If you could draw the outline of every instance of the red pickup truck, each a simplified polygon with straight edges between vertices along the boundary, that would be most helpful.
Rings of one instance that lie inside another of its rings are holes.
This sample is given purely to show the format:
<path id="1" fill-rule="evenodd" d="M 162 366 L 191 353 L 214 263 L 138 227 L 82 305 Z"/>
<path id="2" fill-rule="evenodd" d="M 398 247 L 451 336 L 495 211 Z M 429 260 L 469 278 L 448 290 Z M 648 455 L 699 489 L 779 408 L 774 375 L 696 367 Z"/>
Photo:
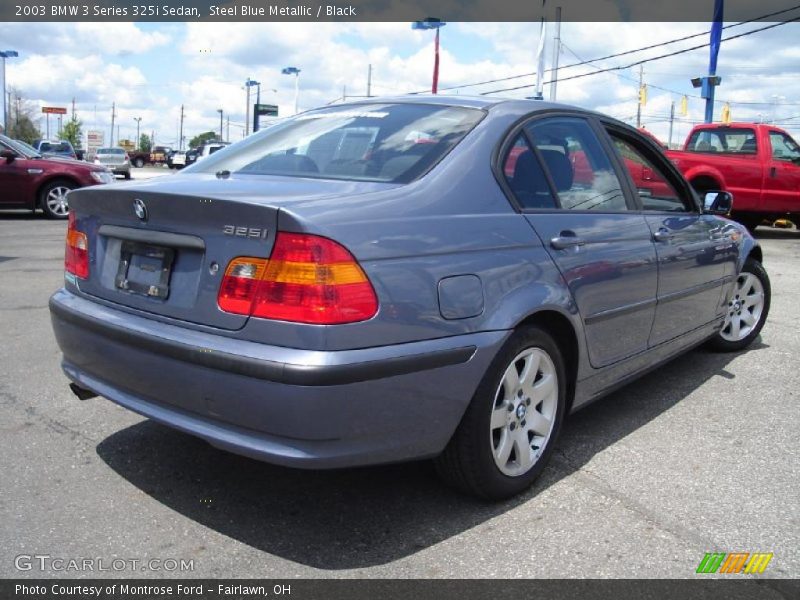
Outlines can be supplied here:
<path id="1" fill-rule="evenodd" d="M 667 155 L 700 194 L 713 190 L 724 190 L 732 193 L 734 197 L 732 217 L 752 230 L 765 219 L 772 220 L 787 218 L 800 228 L 800 147 L 785 130 L 771 125 L 747 123 L 705 124 L 695 126 L 687 138 L 682 151 L 666 151 Z"/>

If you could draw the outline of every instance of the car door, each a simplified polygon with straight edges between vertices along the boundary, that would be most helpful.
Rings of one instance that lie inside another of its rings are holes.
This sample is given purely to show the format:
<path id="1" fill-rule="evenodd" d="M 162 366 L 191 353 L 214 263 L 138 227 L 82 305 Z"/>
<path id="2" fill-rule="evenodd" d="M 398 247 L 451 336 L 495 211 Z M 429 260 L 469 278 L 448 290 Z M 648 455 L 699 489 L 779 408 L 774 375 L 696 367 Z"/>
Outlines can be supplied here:
<path id="1" fill-rule="evenodd" d="M 0 205 L 11 206 L 19 205 L 29 200 L 28 181 L 31 176 L 28 172 L 27 166 L 28 162 L 25 158 L 15 151 L 9 146 L 0 141 L 0 151 L 10 151 L 15 152 L 16 156 L 15 160 L 10 161 L 4 158 L 0 158 Z"/>
<path id="2" fill-rule="evenodd" d="M 737 252 L 732 240 L 723 232 L 724 222 L 712 215 L 702 214 L 688 185 L 680 178 L 661 153 L 639 137 L 610 124 L 608 132 L 635 189 L 653 238 L 658 262 L 658 288 L 655 318 L 649 340 L 651 347 L 674 338 L 711 322 L 721 311 L 720 302 L 722 289 L 727 277 L 734 273 Z M 642 172 L 647 173 L 647 178 L 640 177 Z"/>
<path id="3" fill-rule="evenodd" d="M 583 322 L 590 361 L 595 368 L 606 366 L 647 349 L 648 340 L 654 317 L 657 280 L 656 256 L 650 231 L 641 213 L 630 206 L 610 156 L 610 148 L 600 140 L 590 122 L 581 116 L 555 115 L 536 119 L 526 123 L 506 151 L 502 170 L 522 212 L 540 238 L 562 275 L 571 292 Z"/>
<path id="4" fill-rule="evenodd" d="M 770 212 L 800 212 L 800 148 L 794 140 L 783 132 L 776 130 L 769 130 L 769 137 L 771 152 L 766 167 L 765 192 L 768 196 L 768 206 Z"/>

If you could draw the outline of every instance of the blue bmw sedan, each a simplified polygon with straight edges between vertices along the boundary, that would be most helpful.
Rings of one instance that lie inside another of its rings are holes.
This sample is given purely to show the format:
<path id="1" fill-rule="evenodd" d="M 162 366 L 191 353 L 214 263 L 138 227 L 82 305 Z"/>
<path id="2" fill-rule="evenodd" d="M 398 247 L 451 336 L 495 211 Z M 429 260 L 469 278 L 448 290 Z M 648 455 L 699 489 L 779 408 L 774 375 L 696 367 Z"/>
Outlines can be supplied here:
<path id="1" fill-rule="evenodd" d="M 291 467 L 331 468 L 433 458 L 440 474 L 457 488 L 485 498 L 500 499 L 526 490 L 547 465 L 565 416 L 690 348 L 706 343 L 722 351 L 744 350 L 759 334 L 769 311 L 770 285 L 759 246 L 744 228 L 725 218 L 734 199 L 724 191 L 699 198 L 654 142 L 627 125 L 593 112 L 545 102 L 454 97 L 402 97 L 329 107 L 300 114 L 227 148 L 173 177 L 83 189 L 71 192 L 64 287 L 50 298 L 52 322 L 72 390 L 82 399 L 97 395 L 232 452 Z"/>

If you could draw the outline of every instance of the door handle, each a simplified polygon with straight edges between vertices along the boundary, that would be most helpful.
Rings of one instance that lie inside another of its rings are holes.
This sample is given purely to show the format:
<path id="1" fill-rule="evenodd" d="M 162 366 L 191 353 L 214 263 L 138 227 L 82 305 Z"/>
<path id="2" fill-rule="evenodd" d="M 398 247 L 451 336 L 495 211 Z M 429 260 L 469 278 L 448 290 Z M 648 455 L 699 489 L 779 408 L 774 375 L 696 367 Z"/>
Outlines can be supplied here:
<path id="1" fill-rule="evenodd" d="M 663 227 L 654 232 L 652 236 L 655 241 L 660 242 L 668 242 L 675 235 L 667 229 Z"/>
<path id="2" fill-rule="evenodd" d="M 776 177 L 777 173 L 777 168 L 774 166 L 773 165 L 770 169 L 770 176 L 772 177 Z"/>
<path id="3" fill-rule="evenodd" d="M 565 249 L 571 247 L 579 247 L 585 245 L 586 241 L 576 236 L 574 232 L 570 230 L 561 231 L 557 237 L 553 237 L 550 241 L 551 246 L 555 249 Z"/>

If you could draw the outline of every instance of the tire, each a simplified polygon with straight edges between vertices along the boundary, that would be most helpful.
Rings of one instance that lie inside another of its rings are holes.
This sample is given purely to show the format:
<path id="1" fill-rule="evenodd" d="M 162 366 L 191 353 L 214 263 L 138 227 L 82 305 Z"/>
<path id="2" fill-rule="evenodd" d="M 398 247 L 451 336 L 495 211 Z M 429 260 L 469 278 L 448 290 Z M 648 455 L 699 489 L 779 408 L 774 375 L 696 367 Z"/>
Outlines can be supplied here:
<path id="1" fill-rule="evenodd" d="M 134 161 L 134 166 L 138 168 L 143 168 L 145 164 L 145 161 L 141 158 L 136 158 Z"/>
<path id="2" fill-rule="evenodd" d="M 125 180 L 129 180 L 131 179 L 131 175 L 130 171 L 126 171 L 123 175 Z"/>
<path id="3" fill-rule="evenodd" d="M 461 491 L 484 499 L 499 500 L 519 494 L 531 486 L 544 469 L 551 455 L 563 421 L 566 401 L 566 370 L 560 349 L 549 333 L 536 326 L 525 326 L 513 334 L 492 362 L 477 389 L 456 431 L 442 454 L 433 461 L 442 480 Z M 531 380 L 528 370 L 533 368 L 537 359 L 536 376 Z M 526 459 L 520 450 L 529 450 Z"/>
<path id="4" fill-rule="evenodd" d="M 733 352 L 745 349 L 756 339 L 764 325 L 769 312 L 771 297 L 771 288 L 768 275 L 761 263 L 752 258 L 748 258 L 736 281 L 728 299 L 727 313 L 723 327 L 717 335 L 709 342 L 709 346 L 716 351 Z"/>
<path id="5" fill-rule="evenodd" d="M 69 205 L 66 197 L 68 192 L 79 187 L 74 183 L 64 179 L 48 182 L 41 190 L 39 194 L 39 205 L 42 209 L 46 217 L 52 219 L 67 219 L 69 212 Z"/>

